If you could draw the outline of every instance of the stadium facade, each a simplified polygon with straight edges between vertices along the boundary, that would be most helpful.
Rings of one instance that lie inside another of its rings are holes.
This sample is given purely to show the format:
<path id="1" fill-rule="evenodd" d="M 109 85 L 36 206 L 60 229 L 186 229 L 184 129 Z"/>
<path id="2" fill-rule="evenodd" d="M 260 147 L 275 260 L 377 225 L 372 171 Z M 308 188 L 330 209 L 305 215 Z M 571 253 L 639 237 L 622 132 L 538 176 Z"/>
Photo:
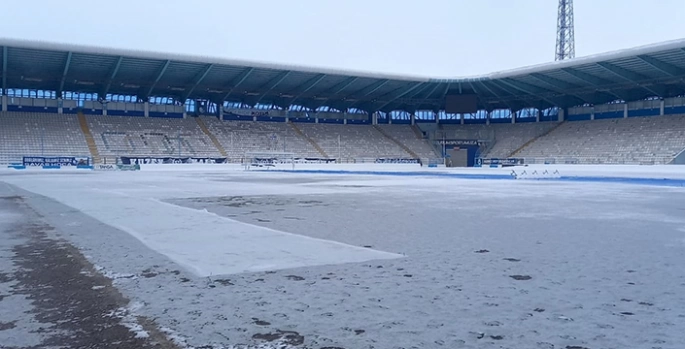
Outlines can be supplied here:
<path id="1" fill-rule="evenodd" d="M 73 162 L 88 156 L 96 162 L 151 157 L 164 157 L 235 160 L 243 158 L 247 152 L 272 152 L 291 153 L 298 157 L 340 162 L 429 161 L 453 156 L 462 158 L 461 165 L 475 165 L 477 158 L 518 158 L 523 162 L 608 163 L 681 163 L 685 154 L 685 39 L 614 52 L 471 77 L 457 78 L 436 78 L 379 74 L 300 67 L 192 56 L 4 39 L 0 39 L 2 129 L 0 135 L 8 141 L 0 147 L 0 162 L 13 163 L 34 156 L 65 156 Z M 336 128 L 329 124 L 354 124 L 371 126 L 366 128 Z M 602 120 L 626 120 L 617 124 L 596 122 Z M 498 124 L 520 124 L 516 127 L 496 128 Z M 591 121 L 570 126 L 564 121 Z M 97 118 L 106 115 L 138 118 Z M 56 114 L 65 116 L 61 119 L 44 117 Z"/>
<path id="2" fill-rule="evenodd" d="M 685 95 L 685 39 L 626 50 L 477 76 L 461 78 L 437 78 L 376 74 L 240 61 L 203 57 L 4 39 L 0 39 L 0 59 L 2 63 L 2 95 L 12 97 L 34 97 L 66 101 L 125 102 L 185 106 L 184 108 L 163 108 L 167 115 L 176 116 L 184 112 L 221 114 L 225 107 L 247 106 L 288 111 L 333 112 L 370 115 L 379 112 L 380 119 L 417 120 L 473 120 L 465 122 L 485 122 L 489 119 L 550 119 L 557 115 L 560 120 L 662 114 L 685 111 L 685 103 L 667 100 Z M 444 111 L 446 96 L 461 95 L 476 95 L 479 112 L 447 115 Z M 14 105 L 3 96 L 3 110 L 11 110 Z M 102 103 L 94 103 L 92 109 L 103 110 L 109 109 Z M 143 114 L 149 115 L 150 107 L 144 107 Z M 558 108 L 562 113 L 549 112 Z"/>

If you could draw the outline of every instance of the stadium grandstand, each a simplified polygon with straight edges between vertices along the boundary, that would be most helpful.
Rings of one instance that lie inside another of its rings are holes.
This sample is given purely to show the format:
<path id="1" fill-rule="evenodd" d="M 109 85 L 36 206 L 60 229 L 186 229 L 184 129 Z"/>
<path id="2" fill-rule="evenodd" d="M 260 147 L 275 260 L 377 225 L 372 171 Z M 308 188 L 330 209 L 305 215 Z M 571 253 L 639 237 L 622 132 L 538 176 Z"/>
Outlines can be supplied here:
<path id="1" fill-rule="evenodd" d="M 411 161 L 431 162 L 446 157 L 448 147 L 471 148 L 469 165 L 477 158 L 519 158 L 528 163 L 660 164 L 685 163 L 685 39 L 625 50 L 467 78 L 444 79 L 351 72 L 212 58 L 7 39 L 0 39 L 1 84 L 2 92 L 0 122 L 0 163 L 21 162 L 24 156 L 72 156 L 92 158 L 94 162 L 113 163 L 125 157 L 220 159 L 239 163 L 247 152 L 275 151 L 292 153 L 303 159 L 345 162 Z"/>

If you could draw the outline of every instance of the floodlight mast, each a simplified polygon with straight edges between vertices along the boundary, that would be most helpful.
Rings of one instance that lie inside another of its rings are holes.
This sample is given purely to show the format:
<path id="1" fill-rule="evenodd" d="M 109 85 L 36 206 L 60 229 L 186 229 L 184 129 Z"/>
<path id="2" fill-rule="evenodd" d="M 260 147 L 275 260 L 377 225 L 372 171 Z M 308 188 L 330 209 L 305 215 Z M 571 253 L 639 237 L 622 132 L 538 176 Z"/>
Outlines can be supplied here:
<path id="1" fill-rule="evenodd" d="M 558 8 L 556 44 L 555 55 L 555 61 L 558 61 L 575 58 L 574 17 L 573 0 L 559 0 Z"/>

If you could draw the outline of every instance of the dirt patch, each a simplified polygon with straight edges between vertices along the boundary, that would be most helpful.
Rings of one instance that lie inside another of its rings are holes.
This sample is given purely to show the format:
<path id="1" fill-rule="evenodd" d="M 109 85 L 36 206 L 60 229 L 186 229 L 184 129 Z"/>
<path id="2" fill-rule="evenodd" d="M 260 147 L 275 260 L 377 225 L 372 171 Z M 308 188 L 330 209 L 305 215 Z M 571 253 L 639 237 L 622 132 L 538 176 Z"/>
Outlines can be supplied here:
<path id="1" fill-rule="evenodd" d="M 302 345 L 304 342 L 304 337 L 298 333 L 293 331 L 283 331 L 279 330 L 274 333 L 269 333 L 263 334 L 259 333 L 252 336 L 253 339 L 269 342 L 279 341 L 284 344 L 294 346 Z"/>
<path id="2" fill-rule="evenodd" d="M 533 279 L 532 278 L 532 277 L 528 275 L 511 275 L 510 277 L 515 280 L 521 281 L 525 281 Z"/>
<path id="3" fill-rule="evenodd" d="M 294 275 L 287 275 L 286 278 L 288 278 L 290 280 L 297 281 L 301 281 L 305 280 L 305 278 L 300 276 Z"/>
<path id="4" fill-rule="evenodd" d="M 15 328 L 16 326 L 16 321 L 11 321 L 13 322 L 8 322 L 6 323 L 0 322 L 0 331 L 3 331 Z"/>
<path id="5" fill-rule="evenodd" d="M 11 279 L 17 283 L 13 290 L 12 295 L 22 295 L 31 300 L 33 308 L 28 313 L 47 328 L 44 341 L 36 348 L 53 347 L 119 349 L 176 348 L 157 329 L 154 323 L 142 317 L 135 319 L 147 334 L 146 338 L 136 338 L 136 334 L 123 324 L 121 317 L 113 316 L 127 307 L 128 301 L 112 285 L 111 280 L 98 273 L 77 248 L 62 240 L 48 237 L 48 232 L 54 229 L 43 223 L 38 214 L 17 197 L 13 199 L 12 207 L 23 214 L 24 219 L 12 229 L 12 234 L 27 240 L 24 244 L 14 246 L 13 251 L 15 255 L 12 259 L 18 270 Z"/>

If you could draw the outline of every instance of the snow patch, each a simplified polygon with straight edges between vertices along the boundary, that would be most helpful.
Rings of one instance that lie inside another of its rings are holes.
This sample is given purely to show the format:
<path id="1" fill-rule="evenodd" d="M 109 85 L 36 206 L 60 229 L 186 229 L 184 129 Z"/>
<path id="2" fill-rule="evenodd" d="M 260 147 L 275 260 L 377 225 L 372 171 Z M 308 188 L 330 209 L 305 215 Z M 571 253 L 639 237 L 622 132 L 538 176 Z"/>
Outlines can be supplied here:
<path id="1" fill-rule="evenodd" d="M 122 307 L 110 312 L 105 315 L 107 317 L 112 317 L 120 319 L 120 323 L 131 331 L 135 334 L 135 338 L 149 338 L 149 333 L 143 329 L 142 325 L 139 324 L 135 315 L 132 307 L 126 308 Z"/>
<path id="2" fill-rule="evenodd" d="M 98 265 L 94 265 L 95 270 L 102 274 L 104 276 L 116 282 L 116 281 L 123 280 L 130 280 L 137 279 L 137 276 L 135 274 L 123 273 L 119 273 L 107 270 L 103 267 Z"/>

